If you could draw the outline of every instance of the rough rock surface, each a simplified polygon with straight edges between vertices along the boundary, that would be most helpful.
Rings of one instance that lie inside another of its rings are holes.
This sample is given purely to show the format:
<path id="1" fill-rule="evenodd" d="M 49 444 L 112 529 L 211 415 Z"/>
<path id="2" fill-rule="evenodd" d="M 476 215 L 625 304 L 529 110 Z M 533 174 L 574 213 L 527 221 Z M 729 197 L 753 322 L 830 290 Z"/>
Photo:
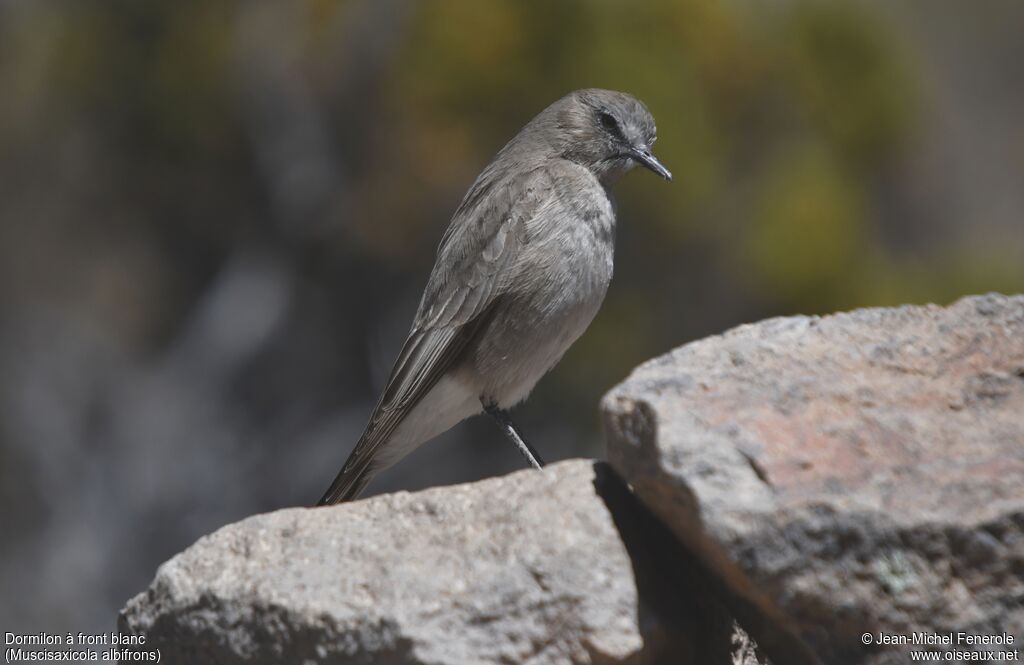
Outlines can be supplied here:
<path id="1" fill-rule="evenodd" d="M 646 505 L 724 579 L 740 600 L 736 616 L 757 615 L 767 625 L 783 626 L 809 644 L 819 660 L 828 663 L 907 663 L 906 648 L 861 644 L 862 633 L 908 635 L 914 630 L 1012 635 L 1019 650 L 1024 636 L 1024 297 L 986 296 L 966 298 L 947 308 L 934 306 L 860 310 L 831 316 L 780 318 L 749 325 L 685 346 L 638 368 L 603 400 L 610 461 Z"/>
<path id="2" fill-rule="evenodd" d="M 129 601 L 119 620 L 120 632 L 147 635 L 147 648 L 160 647 L 163 663 L 315 663 L 604 663 L 693 662 L 666 656 L 687 648 L 640 598 L 635 580 L 633 557 L 621 540 L 611 512 L 597 492 L 601 467 L 587 461 L 573 461 L 473 484 L 382 496 L 329 508 L 289 509 L 248 519 L 215 532 L 161 566 L 150 589 Z"/>

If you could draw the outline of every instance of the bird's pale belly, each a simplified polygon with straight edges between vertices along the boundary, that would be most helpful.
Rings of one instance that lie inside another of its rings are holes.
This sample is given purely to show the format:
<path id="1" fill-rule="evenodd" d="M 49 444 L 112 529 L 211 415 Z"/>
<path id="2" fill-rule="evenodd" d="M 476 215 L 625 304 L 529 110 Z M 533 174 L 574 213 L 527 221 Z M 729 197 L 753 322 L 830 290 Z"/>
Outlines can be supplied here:
<path id="1" fill-rule="evenodd" d="M 508 408 L 526 399 L 538 381 L 559 362 L 564 354 L 583 333 L 592 321 L 600 306 L 600 301 L 595 302 L 581 303 L 571 311 L 567 312 L 562 320 L 540 322 L 553 329 L 545 341 L 524 348 L 510 349 L 508 356 L 509 361 L 516 369 L 508 373 L 508 379 L 501 385 L 494 387 L 498 404 L 503 408 Z"/>
<path id="2" fill-rule="evenodd" d="M 592 322 L 603 301 L 612 274 L 611 249 L 599 247 L 593 240 L 588 243 L 576 243 L 574 256 L 565 256 L 554 271 L 535 267 L 531 277 L 534 284 L 527 297 L 516 297 L 514 305 L 499 308 L 482 338 L 486 341 L 472 352 L 472 365 L 485 397 L 494 400 L 501 408 L 508 408 L 525 399 L 542 376 L 549 371 Z"/>
<path id="3" fill-rule="evenodd" d="M 385 448 L 379 453 L 374 468 L 378 470 L 389 467 L 421 444 L 482 410 L 481 398 L 493 400 L 502 408 L 509 408 L 525 399 L 542 376 L 557 363 L 565 352 L 584 332 L 600 308 L 611 271 L 601 284 L 576 285 L 574 292 L 583 298 L 569 298 L 561 291 L 556 307 L 552 298 L 538 299 L 535 307 L 529 307 L 532 316 L 511 319 L 506 311 L 498 311 L 484 340 L 506 340 L 498 344 L 489 343 L 471 351 L 471 359 L 449 376 L 443 377 L 403 421 Z"/>

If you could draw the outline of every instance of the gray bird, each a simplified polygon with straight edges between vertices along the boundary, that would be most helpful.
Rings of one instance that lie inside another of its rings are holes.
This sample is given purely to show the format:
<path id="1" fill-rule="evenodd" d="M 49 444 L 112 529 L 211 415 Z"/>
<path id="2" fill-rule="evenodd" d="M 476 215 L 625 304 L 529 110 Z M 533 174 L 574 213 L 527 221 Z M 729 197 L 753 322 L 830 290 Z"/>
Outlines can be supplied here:
<path id="1" fill-rule="evenodd" d="M 468 417 L 484 411 L 491 415 L 532 466 L 543 464 L 505 411 L 525 399 L 540 378 L 551 369 L 591 322 L 603 300 L 613 272 L 615 209 L 608 189 L 637 163 L 671 181 L 671 174 L 650 152 L 656 136 L 654 119 L 642 103 L 625 93 L 588 88 L 570 93 L 538 114 L 503 148 L 477 178 L 458 207 L 440 243 L 434 265 L 411 330 L 364 432 L 345 464 L 319 503 L 323 505 L 355 499 L 376 473 L 394 464 L 414 449 Z"/>

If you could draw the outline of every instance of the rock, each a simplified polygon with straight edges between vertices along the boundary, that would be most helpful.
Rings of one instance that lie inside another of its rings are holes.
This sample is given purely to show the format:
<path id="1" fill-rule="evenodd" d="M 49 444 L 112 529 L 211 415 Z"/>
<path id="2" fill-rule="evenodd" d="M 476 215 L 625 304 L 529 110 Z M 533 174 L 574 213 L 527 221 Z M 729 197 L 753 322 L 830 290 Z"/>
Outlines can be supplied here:
<path id="1" fill-rule="evenodd" d="M 907 648 L 861 644 L 862 633 L 910 636 L 912 631 L 985 635 L 1007 633 L 1019 649 L 1024 635 L 1024 297 L 986 296 L 966 298 L 947 308 L 934 306 L 860 310 L 834 316 L 778 318 L 746 326 L 685 346 L 640 367 L 603 399 L 610 464 L 634 487 L 636 494 L 734 593 L 733 610 L 746 627 L 762 622 L 774 634 L 757 640 L 773 660 L 769 642 L 799 635 L 819 660 L 830 664 L 907 662 Z"/>
<path id="2" fill-rule="evenodd" d="M 146 649 L 160 648 L 163 663 L 564 663 L 731 662 L 691 657 L 708 628 L 699 617 L 707 614 L 687 591 L 668 588 L 665 575 L 655 574 L 662 593 L 641 581 L 644 571 L 634 572 L 647 546 L 638 541 L 627 545 L 620 538 L 617 521 L 629 517 L 631 495 L 604 465 L 574 461 L 472 484 L 381 496 L 328 508 L 283 510 L 246 519 L 207 536 L 160 567 L 150 589 L 130 600 L 118 619 L 121 633 L 146 636 Z M 597 490 L 610 482 L 618 493 L 606 502 Z"/>

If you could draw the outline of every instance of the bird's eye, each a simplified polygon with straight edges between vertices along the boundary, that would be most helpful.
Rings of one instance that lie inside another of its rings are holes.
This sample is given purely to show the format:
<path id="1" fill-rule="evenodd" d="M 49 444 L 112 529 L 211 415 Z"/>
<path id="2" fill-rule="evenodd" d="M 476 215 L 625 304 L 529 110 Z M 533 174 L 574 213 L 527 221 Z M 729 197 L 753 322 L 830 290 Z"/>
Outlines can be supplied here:
<path id="1" fill-rule="evenodd" d="M 611 114 L 606 111 L 599 111 L 598 116 L 599 120 L 603 128 L 610 133 L 617 136 L 621 136 L 621 131 L 618 122 Z"/>

